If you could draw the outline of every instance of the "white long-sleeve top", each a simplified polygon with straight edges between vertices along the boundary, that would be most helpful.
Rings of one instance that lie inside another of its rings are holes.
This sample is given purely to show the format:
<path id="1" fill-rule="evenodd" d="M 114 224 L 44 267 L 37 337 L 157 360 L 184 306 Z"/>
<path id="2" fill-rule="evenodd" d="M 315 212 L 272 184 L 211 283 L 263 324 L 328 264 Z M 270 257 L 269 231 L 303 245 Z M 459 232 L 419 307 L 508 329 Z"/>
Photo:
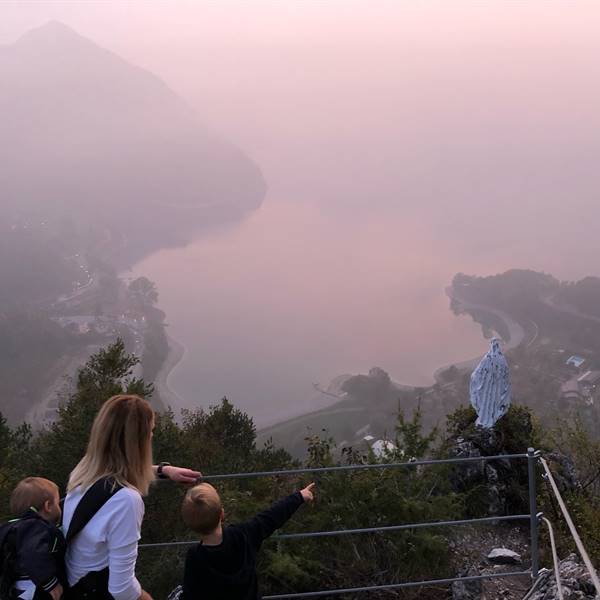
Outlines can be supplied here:
<path id="1" fill-rule="evenodd" d="M 144 505 L 141 495 L 136 490 L 124 487 L 113 495 L 100 509 L 68 546 L 65 561 L 69 585 L 73 585 L 89 572 L 96 571 L 109 567 L 109 591 L 115 600 L 137 600 L 141 594 L 141 587 L 135 575 L 135 567 L 144 509 Z M 66 535 L 75 509 L 82 497 L 85 490 L 77 488 L 66 496 L 64 505 L 63 528 Z"/>

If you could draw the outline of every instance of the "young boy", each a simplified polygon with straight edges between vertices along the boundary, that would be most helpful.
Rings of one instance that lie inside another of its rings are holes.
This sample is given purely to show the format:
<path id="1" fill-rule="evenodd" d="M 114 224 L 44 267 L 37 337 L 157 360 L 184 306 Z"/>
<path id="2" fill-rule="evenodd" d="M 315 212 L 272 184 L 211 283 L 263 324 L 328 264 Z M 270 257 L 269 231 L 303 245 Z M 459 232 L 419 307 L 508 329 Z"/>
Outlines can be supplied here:
<path id="1" fill-rule="evenodd" d="M 182 505 L 182 517 L 187 526 L 200 535 L 200 543 L 189 550 L 186 559 L 182 600 L 260 600 L 256 568 L 257 554 L 262 542 L 285 523 L 304 502 L 312 502 L 314 483 L 275 503 L 271 508 L 260 513 L 245 523 L 223 527 L 224 512 L 218 492 L 209 483 L 202 483 L 188 490 Z"/>
<path id="2" fill-rule="evenodd" d="M 10 503 L 11 512 L 18 517 L 1 527 L 0 558 L 2 566 L 2 596 L 14 599 L 27 600 L 59 600 L 63 592 L 61 583 L 64 579 L 64 558 L 65 544 L 63 535 L 57 525 L 61 516 L 58 486 L 45 478 L 29 477 L 18 483 L 11 496 Z"/>

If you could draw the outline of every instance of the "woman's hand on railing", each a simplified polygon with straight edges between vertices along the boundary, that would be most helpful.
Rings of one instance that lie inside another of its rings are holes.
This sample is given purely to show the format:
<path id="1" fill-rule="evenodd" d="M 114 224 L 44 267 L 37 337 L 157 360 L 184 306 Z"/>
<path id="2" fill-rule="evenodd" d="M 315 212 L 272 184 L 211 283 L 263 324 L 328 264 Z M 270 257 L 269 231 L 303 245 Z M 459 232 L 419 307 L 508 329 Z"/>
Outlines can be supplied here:
<path id="1" fill-rule="evenodd" d="M 192 469 L 174 466 L 168 465 L 170 466 L 163 466 L 162 472 L 169 480 L 179 483 L 195 484 L 202 475 L 201 472 L 192 470 Z"/>

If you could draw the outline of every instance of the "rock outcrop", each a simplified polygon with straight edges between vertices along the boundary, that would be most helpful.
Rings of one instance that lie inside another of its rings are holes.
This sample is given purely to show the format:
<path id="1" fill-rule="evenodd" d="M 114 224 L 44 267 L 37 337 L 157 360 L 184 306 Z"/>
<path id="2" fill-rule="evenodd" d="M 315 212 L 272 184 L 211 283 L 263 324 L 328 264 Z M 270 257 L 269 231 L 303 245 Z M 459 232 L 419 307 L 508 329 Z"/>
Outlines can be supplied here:
<path id="1" fill-rule="evenodd" d="M 587 569 L 579 561 L 575 554 L 572 554 L 560 562 L 559 569 L 561 584 L 564 600 L 592 600 L 596 598 L 596 593 Z M 527 600 L 559 600 L 558 592 L 553 570 L 547 570 L 540 574 L 538 580 L 527 597 Z"/>
<path id="2" fill-rule="evenodd" d="M 471 461 L 455 465 L 450 474 L 450 480 L 455 491 L 466 494 L 465 501 L 472 516 L 494 516 L 525 513 L 528 509 L 528 474 L 527 461 L 523 459 L 497 458 L 489 461 Z M 514 405 L 491 429 L 475 425 L 475 413 L 471 408 L 458 410 L 449 429 L 450 435 L 447 440 L 447 452 L 450 457 L 465 458 L 519 454 L 534 443 L 531 413 L 528 409 Z"/>
<path id="3" fill-rule="evenodd" d="M 457 581 L 452 584 L 452 600 L 480 600 L 482 597 L 483 589 L 482 580 L 474 580 L 470 581 Z M 475 567 L 470 567 L 457 575 L 461 577 L 477 576 L 481 574 Z"/>
<path id="4" fill-rule="evenodd" d="M 507 499 L 514 472 L 510 459 L 499 459 L 492 461 L 470 462 L 457 465 L 451 476 L 453 487 L 460 492 L 473 489 L 479 486 L 484 486 L 486 491 L 486 508 L 485 513 L 491 516 L 504 515 L 507 511 Z M 482 456 L 489 456 L 507 453 L 503 446 L 502 437 L 495 428 L 488 429 L 477 427 L 474 431 L 466 433 L 462 436 L 455 438 L 450 454 L 455 457 L 466 458 L 472 458 Z"/>

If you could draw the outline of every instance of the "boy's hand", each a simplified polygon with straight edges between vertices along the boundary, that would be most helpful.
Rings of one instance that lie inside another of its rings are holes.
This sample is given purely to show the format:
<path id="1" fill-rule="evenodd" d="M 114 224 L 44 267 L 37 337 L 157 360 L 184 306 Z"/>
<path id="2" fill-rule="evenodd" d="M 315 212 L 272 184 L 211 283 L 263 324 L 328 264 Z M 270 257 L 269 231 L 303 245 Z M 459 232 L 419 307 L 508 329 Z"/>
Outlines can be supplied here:
<path id="1" fill-rule="evenodd" d="M 304 501 L 305 502 L 311 502 L 314 500 L 314 496 L 313 489 L 314 489 L 316 485 L 315 483 L 311 483 L 306 487 L 301 490 L 300 491 L 300 495 L 301 494 Z"/>
<path id="2" fill-rule="evenodd" d="M 63 588 L 61 584 L 57 584 L 49 593 L 53 600 L 60 600 L 63 594 Z"/>
<path id="3" fill-rule="evenodd" d="M 153 600 L 151 595 L 146 591 L 142 589 L 140 598 L 137 600 Z"/>

